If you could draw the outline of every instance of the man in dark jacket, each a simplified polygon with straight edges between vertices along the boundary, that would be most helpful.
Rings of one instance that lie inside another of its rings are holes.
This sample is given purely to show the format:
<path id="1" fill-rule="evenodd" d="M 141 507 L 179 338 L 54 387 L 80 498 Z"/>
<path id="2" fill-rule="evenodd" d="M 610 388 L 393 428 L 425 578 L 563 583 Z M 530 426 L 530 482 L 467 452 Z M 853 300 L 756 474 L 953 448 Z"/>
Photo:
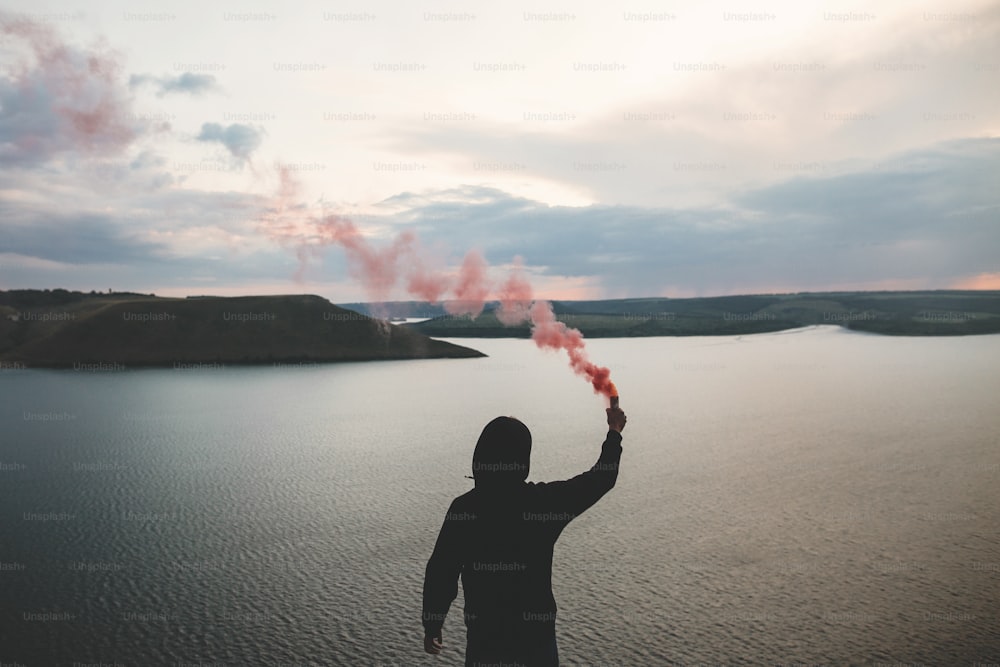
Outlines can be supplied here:
<path id="1" fill-rule="evenodd" d="M 526 483 L 530 461 L 531 435 L 525 424 L 511 417 L 497 417 L 484 428 L 473 455 L 474 489 L 452 501 L 426 569 L 423 593 L 424 646 L 427 653 L 439 654 L 443 646 L 442 627 L 448 609 L 457 595 L 458 577 L 462 578 L 465 600 L 464 618 L 467 629 L 466 667 L 494 665 L 544 666 L 559 665 L 555 633 L 556 603 L 550 586 L 554 544 L 567 524 L 598 501 L 616 484 L 621 453 L 621 433 L 627 418 L 618 407 L 607 409 L 609 430 L 597 463 L 588 471 L 568 480 L 549 483 Z"/>

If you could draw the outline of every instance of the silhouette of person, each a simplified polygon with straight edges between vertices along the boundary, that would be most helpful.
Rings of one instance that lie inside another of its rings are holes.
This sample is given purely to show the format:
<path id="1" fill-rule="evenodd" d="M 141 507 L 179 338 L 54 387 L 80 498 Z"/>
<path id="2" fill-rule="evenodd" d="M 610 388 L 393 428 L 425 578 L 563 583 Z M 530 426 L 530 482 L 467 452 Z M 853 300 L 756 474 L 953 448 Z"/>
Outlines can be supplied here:
<path id="1" fill-rule="evenodd" d="M 425 571 L 423 602 L 424 650 L 437 656 L 443 648 L 442 627 L 450 605 L 457 595 L 458 580 L 461 575 L 465 600 L 464 618 L 467 629 L 466 667 L 510 666 L 525 667 L 558 665 L 555 625 L 557 606 L 550 586 L 554 545 L 568 523 L 592 506 L 615 485 L 622 451 L 621 442 L 626 416 L 618 407 L 606 409 L 609 429 L 596 465 L 569 480 L 546 483 L 527 483 L 532 436 L 525 424 L 512 417 L 497 417 L 484 427 L 473 454 L 474 489 L 452 500 Z"/>

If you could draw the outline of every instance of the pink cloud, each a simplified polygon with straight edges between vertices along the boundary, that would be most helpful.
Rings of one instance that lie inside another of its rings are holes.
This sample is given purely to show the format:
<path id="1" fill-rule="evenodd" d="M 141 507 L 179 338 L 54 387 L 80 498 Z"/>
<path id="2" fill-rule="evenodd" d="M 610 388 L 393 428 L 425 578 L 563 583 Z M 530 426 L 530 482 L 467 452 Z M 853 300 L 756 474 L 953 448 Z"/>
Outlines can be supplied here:
<path id="1" fill-rule="evenodd" d="M 88 155 L 107 155 L 120 153 L 138 136 L 139 128 L 131 111 L 131 100 L 120 76 L 121 66 L 118 54 L 105 47 L 78 48 L 63 41 L 50 26 L 24 18 L 0 15 L 0 34 L 25 52 L 23 60 L 7 65 L 8 76 L 0 79 L 0 162 L 22 164 L 44 162 L 62 153 L 76 152 Z"/>

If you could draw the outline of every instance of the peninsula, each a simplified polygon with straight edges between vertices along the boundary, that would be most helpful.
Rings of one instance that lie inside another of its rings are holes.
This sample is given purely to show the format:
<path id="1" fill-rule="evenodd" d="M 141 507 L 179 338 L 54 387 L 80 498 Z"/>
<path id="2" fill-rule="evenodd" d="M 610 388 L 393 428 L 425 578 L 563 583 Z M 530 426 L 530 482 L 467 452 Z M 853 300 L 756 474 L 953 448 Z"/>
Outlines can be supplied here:
<path id="1" fill-rule="evenodd" d="M 372 360 L 483 357 L 482 352 L 429 337 L 334 305 L 322 297 L 311 295 L 167 298 L 133 293 L 88 293 L 59 290 L 0 290 L 0 368 L 40 367 L 92 369 L 146 367 L 194 368 L 220 364 L 293 364 Z"/>

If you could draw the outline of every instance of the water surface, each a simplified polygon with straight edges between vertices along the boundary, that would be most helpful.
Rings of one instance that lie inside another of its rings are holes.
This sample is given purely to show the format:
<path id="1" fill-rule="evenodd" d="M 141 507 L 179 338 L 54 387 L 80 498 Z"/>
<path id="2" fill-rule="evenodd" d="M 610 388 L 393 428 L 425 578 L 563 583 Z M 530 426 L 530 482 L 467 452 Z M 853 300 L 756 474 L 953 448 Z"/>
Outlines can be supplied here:
<path id="1" fill-rule="evenodd" d="M 444 629 L 449 654 L 435 660 L 422 654 L 419 618 L 423 568 L 450 500 L 468 489 L 472 449 L 483 424 L 501 413 L 521 417 L 534 434 L 531 480 L 563 479 L 586 469 L 596 460 L 605 429 L 603 404 L 557 355 L 541 352 L 526 340 L 463 340 L 489 358 L 180 371 L 160 369 L 105 373 L 18 371 L 1 373 L 3 439 L 0 448 L 0 661 L 38 665 L 107 662 L 129 665 L 462 664 L 461 592 Z M 1000 336 L 949 338 L 882 337 L 817 327 L 778 334 L 715 338 L 600 339 L 588 342 L 594 360 L 611 367 L 629 417 L 618 487 L 566 530 L 556 548 L 554 581 L 563 664 L 960 664 L 1000 662 L 1000 539 L 996 528 L 1000 494 Z"/>

